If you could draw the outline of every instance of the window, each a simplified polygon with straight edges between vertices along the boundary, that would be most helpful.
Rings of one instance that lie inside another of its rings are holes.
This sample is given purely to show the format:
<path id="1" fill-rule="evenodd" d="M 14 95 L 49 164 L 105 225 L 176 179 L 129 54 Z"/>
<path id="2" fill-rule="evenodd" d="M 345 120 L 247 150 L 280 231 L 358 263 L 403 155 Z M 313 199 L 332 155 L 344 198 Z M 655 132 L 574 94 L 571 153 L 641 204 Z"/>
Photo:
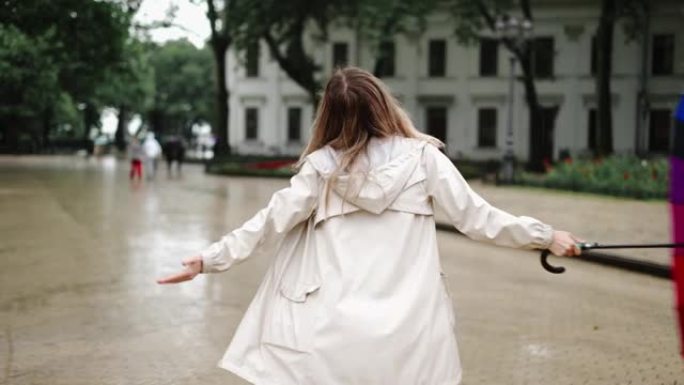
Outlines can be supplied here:
<path id="1" fill-rule="evenodd" d="M 674 35 L 672 34 L 653 35 L 652 58 L 652 75 L 668 75 L 673 74 L 674 62 Z"/>
<path id="2" fill-rule="evenodd" d="M 533 68 L 535 77 L 540 78 L 549 78 L 554 76 L 554 58 L 555 54 L 554 45 L 554 39 L 551 37 L 539 37 L 534 40 L 533 55 Z"/>
<path id="3" fill-rule="evenodd" d="M 247 47 L 246 58 L 246 77 L 259 77 L 259 55 L 260 57 L 259 43 L 258 41 L 250 43 Z"/>
<path id="4" fill-rule="evenodd" d="M 654 109 L 650 111 L 649 128 L 649 150 L 653 152 L 669 152 L 669 141 L 671 129 L 671 125 L 673 120 L 672 111 L 668 109 Z"/>
<path id="5" fill-rule="evenodd" d="M 446 72 L 446 40 L 429 40 L 428 73 L 429 77 L 441 77 L 445 76 Z"/>
<path id="6" fill-rule="evenodd" d="M 379 49 L 378 64 L 377 62 L 378 67 L 376 70 L 378 77 L 391 77 L 395 76 L 395 46 L 394 42 L 390 41 L 384 41 L 380 43 Z"/>
<path id="7" fill-rule="evenodd" d="M 290 107 L 287 111 L 287 119 L 288 123 L 287 127 L 288 137 L 288 141 L 295 142 L 299 142 L 301 138 L 301 115 L 302 109 L 299 107 Z"/>
<path id="8" fill-rule="evenodd" d="M 258 109 L 253 107 L 249 107 L 245 109 L 245 138 L 248 140 L 256 140 L 258 136 Z"/>
<path id="9" fill-rule="evenodd" d="M 498 71 L 498 44 L 497 40 L 488 38 L 483 38 L 480 42 L 480 63 L 479 70 L 480 76 L 496 76 Z"/>
<path id="10" fill-rule="evenodd" d="M 333 64 L 333 68 L 342 67 L 346 66 L 348 63 L 348 44 L 343 42 L 338 42 L 333 44 L 333 56 L 332 60 Z"/>
<path id="11" fill-rule="evenodd" d="M 431 135 L 445 143 L 446 143 L 447 123 L 447 107 L 429 107 L 426 109 L 427 125 L 427 133 Z"/>
<path id="12" fill-rule="evenodd" d="M 597 149 L 597 120 L 598 118 L 596 109 L 593 108 L 588 111 L 588 141 L 587 145 L 589 150 L 594 151 Z"/>
<path id="13" fill-rule="evenodd" d="M 591 40 L 590 63 L 590 73 L 595 76 L 597 69 L 597 37 L 594 35 Z"/>
<path id="14" fill-rule="evenodd" d="M 497 112 L 496 108 L 480 108 L 478 111 L 478 147 L 496 147 L 497 137 Z"/>

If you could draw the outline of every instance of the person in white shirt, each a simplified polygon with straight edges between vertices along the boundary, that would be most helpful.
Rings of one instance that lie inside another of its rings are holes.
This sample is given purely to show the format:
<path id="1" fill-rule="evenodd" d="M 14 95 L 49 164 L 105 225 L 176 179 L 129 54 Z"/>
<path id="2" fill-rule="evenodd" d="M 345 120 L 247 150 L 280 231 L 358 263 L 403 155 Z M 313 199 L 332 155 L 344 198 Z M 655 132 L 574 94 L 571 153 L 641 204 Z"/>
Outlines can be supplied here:
<path id="1" fill-rule="evenodd" d="M 143 143 L 143 148 L 145 156 L 145 162 L 144 171 L 146 176 L 148 180 L 154 179 L 156 173 L 158 161 L 161 155 L 162 151 L 161 145 L 156 139 L 154 133 L 148 132 L 145 139 Z"/>

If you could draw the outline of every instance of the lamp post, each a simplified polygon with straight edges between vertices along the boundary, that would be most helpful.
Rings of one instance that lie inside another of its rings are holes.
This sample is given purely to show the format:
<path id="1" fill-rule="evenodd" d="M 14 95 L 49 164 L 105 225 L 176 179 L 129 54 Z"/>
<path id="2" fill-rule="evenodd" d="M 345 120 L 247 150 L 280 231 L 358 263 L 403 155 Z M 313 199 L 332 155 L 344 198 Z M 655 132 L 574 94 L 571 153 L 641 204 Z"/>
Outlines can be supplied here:
<path id="1" fill-rule="evenodd" d="M 514 102 L 515 70 L 517 58 L 512 52 L 509 58 L 510 66 L 508 93 L 508 102 L 507 125 L 505 148 L 499 180 L 500 182 L 509 184 L 513 182 L 515 158 L 514 150 L 513 116 Z M 518 51 L 523 50 L 525 45 L 532 37 L 533 23 L 527 19 L 519 20 L 515 17 L 506 14 L 498 16 L 495 24 L 495 28 L 499 39 Z"/>

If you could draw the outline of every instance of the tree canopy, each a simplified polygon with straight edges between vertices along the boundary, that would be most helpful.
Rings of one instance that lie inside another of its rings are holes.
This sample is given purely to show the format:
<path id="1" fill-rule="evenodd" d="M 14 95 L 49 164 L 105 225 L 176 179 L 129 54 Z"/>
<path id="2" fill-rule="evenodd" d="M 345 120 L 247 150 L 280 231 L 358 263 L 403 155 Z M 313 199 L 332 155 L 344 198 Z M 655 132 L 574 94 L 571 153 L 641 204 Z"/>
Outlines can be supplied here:
<path id="1" fill-rule="evenodd" d="M 70 120 L 68 116 L 60 116 L 61 111 L 72 111 L 77 107 L 84 110 L 83 124 L 87 129 L 97 120 L 96 105 L 98 87 L 107 80 L 107 75 L 124 60 L 125 46 L 129 37 L 130 17 L 120 3 L 100 1 L 66 0 L 58 2 L 47 0 L 5 0 L 0 8 L 0 39 L 3 43 L 0 47 L 0 65 L 4 70 L 0 78 L 3 90 L 0 94 L 0 104 L 6 107 L 0 111 L 4 145 L 12 147 L 22 132 L 34 138 L 41 136 L 44 142 L 48 140 L 52 128 L 62 120 Z M 38 133 L 35 127 L 42 127 L 42 135 Z M 74 104 L 74 108 L 67 107 L 68 102 Z"/>
<path id="2" fill-rule="evenodd" d="M 155 89 L 149 112 L 149 121 L 155 131 L 180 134 L 187 133 L 194 123 L 212 123 L 214 119 L 214 109 L 212 89 L 212 55 L 208 48 L 199 49 L 186 40 L 169 41 L 162 45 L 150 45 L 150 63 L 154 71 L 154 79 Z"/>

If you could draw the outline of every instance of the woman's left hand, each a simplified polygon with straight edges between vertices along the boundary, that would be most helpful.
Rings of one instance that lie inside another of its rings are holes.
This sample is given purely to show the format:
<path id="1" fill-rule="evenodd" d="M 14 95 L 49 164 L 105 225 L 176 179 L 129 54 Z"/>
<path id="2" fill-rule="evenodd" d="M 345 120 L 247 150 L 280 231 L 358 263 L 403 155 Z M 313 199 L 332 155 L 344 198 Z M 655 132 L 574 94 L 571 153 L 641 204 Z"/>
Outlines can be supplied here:
<path id="1" fill-rule="evenodd" d="M 157 280 L 157 284 L 173 284 L 191 280 L 201 273 L 203 265 L 202 258 L 201 256 L 195 256 L 186 259 L 182 261 L 182 265 L 186 268 L 180 272 Z"/>

